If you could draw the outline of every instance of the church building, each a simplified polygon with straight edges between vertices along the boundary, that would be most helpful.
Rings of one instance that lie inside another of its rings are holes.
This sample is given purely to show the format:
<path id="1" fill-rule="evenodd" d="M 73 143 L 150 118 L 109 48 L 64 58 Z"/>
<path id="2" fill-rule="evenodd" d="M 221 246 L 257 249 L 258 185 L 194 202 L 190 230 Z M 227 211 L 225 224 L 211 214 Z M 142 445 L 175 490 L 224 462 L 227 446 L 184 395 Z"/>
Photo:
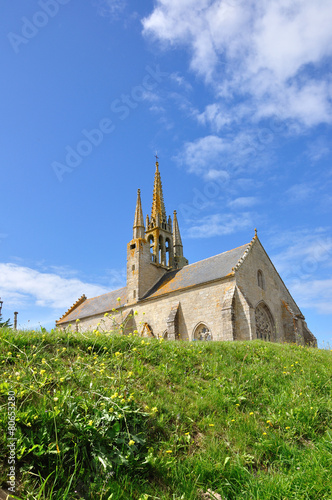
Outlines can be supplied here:
<path id="1" fill-rule="evenodd" d="M 293 342 L 298 344 L 316 346 L 318 341 L 308 328 L 304 317 L 275 268 L 257 236 L 257 230 L 251 241 L 239 247 L 191 264 L 185 259 L 176 210 L 172 217 L 166 215 L 158 160 L 155 173 L 151 217 L 147 215 L 144 223 L 140 193 L 138 189 L 133 229 L 133 237 L 127 246 L 127 286 L 90 299 L 83 295 L 55 324 L 60 329 L 70 328 L 79 331 L 97 330 L 101 332 L 119 330 L 126 334 L 130 333 L 172 340 L 225 341 L 261 339 L 274 342 Z"/>

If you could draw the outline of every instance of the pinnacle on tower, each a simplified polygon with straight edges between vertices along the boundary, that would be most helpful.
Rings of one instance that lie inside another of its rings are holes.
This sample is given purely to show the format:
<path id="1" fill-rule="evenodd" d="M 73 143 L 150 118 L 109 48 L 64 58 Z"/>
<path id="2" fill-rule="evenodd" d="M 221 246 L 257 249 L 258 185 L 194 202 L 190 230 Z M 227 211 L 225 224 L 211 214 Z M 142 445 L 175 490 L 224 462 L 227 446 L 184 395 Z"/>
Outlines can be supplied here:
<path id="1" fill-rule="evenodd" d="M 178 212 L 174 211 L 173 226 L 173 238 L 174 267 L 179 269 L 187 265 L 188 264 L 188 260 L 183 256 L 183 246 L 179 228 L 177 217 L 177 213 Z"/>
<path id="2" fill-rule="evenodd" d="M 160 223 L 166 222 L 166 213 L 163 196 L 161 179 L 159 169 L 159 164 L 156 160 L 156 169 L 154 181 L 153 200 L 152 206 L 151 219 L 157 220 L 157 215 L 159 214 Z"/>
<path id="3" fill-rule="evenodd" d="M 143 214 L 142 210 L 140 193 L 140 189 L 138 189 L 137 195 L 137 199 L 133 229 L 133 239 L 141 238 L 145 238 L 145 229 L 143 219 Z"/>
<path id="4" fill-rule="evenodd" d="M 179 227 L 177 217 L 177 213 L 178 212 L 174 211 L 173 228 L 173 236 L 174 256 L 177 257 L 183 257 L 183 248 Z"/>

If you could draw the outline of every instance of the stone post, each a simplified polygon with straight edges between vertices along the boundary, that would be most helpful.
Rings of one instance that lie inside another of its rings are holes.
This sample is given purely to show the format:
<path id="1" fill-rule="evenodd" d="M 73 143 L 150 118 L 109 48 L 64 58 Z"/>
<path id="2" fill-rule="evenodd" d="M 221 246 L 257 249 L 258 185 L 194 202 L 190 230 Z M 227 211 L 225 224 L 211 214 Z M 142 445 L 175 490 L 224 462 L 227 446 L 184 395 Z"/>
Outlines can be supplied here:
<path id="1" fill-rule="evenodd" d="M 14 312 L 14 330 L 17 330 L 17 318 L 18 312 Z"/>

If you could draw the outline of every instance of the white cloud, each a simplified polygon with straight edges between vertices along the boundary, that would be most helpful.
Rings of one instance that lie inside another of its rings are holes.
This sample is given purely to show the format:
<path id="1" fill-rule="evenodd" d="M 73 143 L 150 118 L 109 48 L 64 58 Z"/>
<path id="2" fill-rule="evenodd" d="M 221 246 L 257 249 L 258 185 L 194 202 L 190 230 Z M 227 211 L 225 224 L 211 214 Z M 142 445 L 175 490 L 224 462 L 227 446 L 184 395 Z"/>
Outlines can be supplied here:
<path id="1" fill-rule="evenodd" d="M 286 191 L 286 194 L 288 201 L 294 203 L 303 202 L 307 200 L 313 195 L 315 194 L 315 191 L 312 186 L 304 183 L 300 184 L 298 184 L 294 185 Z"/>
<path id="2" fill-rule="evenodd" d="M 83 294 L 90 298 L 110 291 L 104 287 L 83 282 L 75 278 L 64 278 L 56 274 L 50 273 L 42 273 L 33 269 L 10 263 L 0 263 L 0 285 L 1 295 L 6 298 L 6 305 L 15 307 L 26 304 L 31 301 L 35 306 L 48 307 L 56 309 L 62 308 L 66 310 Z"/>
<path id="3" fill-rule="evenodd" d="M 192 90 L 192 86 L 184 77 L 180 75 L 176 72 L 177 73 L 172 73 L 170 76 L 171 81 L 175 82 L 178 86 L 183 88 L 187 91 L 191 91 Z"/>
<path id="4" fill-rule="evenodd" d="M 235 199 L 228 202 L 228 206 L 233 209 L 240 209 L 254 206 L 258 203 L 258 199 L 255 197 L 239 197 Z"/>
<path id="5" fill-rule="evenodd" d="M 328 67 L 329 59 L 332 55 L 332 4 L 330 0 L 250 0 L 246 1 L 206 0 L 158 0 L 152 14 L 143 20 L 144 35 L 149 35 L 167 45 L 187 47 L 191 54 L 191 68 L 214 87 L 219 98 L 217 102 L 211 103 L 199 117 L 201 121 L 212 122 L 216 131 L 244 115 L 249 119 L 259 119 L 277 114 L 281 119 L 298 121 L 302 126 L 309 127 L 325 122 L 332 123 L 332 85 Z M 246 99 L 246 105 L 239 105 L 239 96 Z M 232 104 L 232 113 L 225 113 L 224 109 Z"/>
<path id="6" fill-rule="evenodd" d="M 102 16 L 110 16 L 112 17 L 124 10 L 124 9 L 126 5 L 126 1 L 124 0 L 95 0 L 95 5 L 97 6 L 98 10 L 98 14 Z"/>
<path id="7" fill-rule="evenodd" d="M 227 147 L 223 139 L 216 136 L 210 135 L 192 142 L 185 143 L 183 152 L 176 158 L 180 163 L 187 165 L 189 172 L 196 173 L 203 173 L 208 170 L 208 167 L 219 164 L 221 155 Z"/>
<path id="8" fill-rule="evenodd" d="M 290 284 L 290 290 L 302 307 L 314 309 L 321 314 L 332 314 L 332 278 L 328 279 L 320 279 L 298 280 Z"/>
<path id="9" fill-rule="evenodd" d="M 258 168 L 266 168 L 270 164 L 273 153 L 273 149 L 270 143 L 270 137 L 265 137 L 261 130 L 257 132 L 252 131 L 239 133 L 235 136 L 231 135 L 222 138 L 215 135 L 209 135 L 184 144 L 182 151 L 174 158 L 179 164 L 185 166 L 188 172 L 203 175 L 207 180 L 212 176 L 217 177 L 216 172 L 231 170 L 233 176 L 240 172 L 250 173 Z"/>
<path id="10" fill-rule="evenodd" d="M 231 234 L 249 227 L 253 227 L 253 224 L 251 214 L 247 213 L 242 213 L 241 215 L 225 214 L 215 214 L 204 217 L 196 222 L 187 232 L 187 238 L 205 238 Z"/>
<path id="11" fill-rule="evenodd" d="M 307 149 L 306 154 L 306 155 L 310 160 L 313 163 L 315 163 L 326 157 L 331 153 L 331 149 L 328 142 L 325 138 L 321 137 L 311 142 Z"/>

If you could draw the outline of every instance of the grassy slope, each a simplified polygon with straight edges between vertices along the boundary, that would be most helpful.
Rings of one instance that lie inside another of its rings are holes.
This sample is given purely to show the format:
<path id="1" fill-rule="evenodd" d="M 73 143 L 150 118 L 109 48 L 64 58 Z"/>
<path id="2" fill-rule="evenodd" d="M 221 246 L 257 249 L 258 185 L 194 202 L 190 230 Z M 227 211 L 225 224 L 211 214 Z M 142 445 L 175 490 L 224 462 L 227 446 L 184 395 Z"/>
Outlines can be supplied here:
<path id="1" fill-rule="evenodd" d="M 0 330 L 1 378 L 0 391 L 1 417 L 0 456 L 0 484 L 6 485 L 6 459 L 7 394 L 10 389 L 16 392 L 17 418 L 17 471 L 20 487 L 15 493 L 23 499 L 44 498 L 61 499 L 196 499 L 210 488 L 226 499 L 318 499 L 332 499 L 332 419 L 331 394 L 332 352 L 296 346 L 265 343 L 259 341 L 226 343 L 166 342 L 116 335 L 19 332 Z"/>

